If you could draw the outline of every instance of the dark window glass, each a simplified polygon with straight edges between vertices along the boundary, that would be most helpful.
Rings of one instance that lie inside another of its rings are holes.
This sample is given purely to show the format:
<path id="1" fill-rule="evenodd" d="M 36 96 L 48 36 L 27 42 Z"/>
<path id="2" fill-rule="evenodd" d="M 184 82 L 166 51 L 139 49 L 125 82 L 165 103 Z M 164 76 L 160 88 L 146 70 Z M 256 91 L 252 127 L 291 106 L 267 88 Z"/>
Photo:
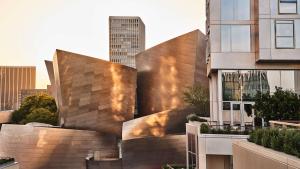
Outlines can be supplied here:
<path id="1" fill-rule="evenodd" d="M 230 110 L 231 109 L 230 106 L 230 102 L 223 102 L 223 110 Z"/>
<path id="2" fill-rule="evenodd" d="M 233 110 L 240 110 L 240 104 L 233 104 Z"/>

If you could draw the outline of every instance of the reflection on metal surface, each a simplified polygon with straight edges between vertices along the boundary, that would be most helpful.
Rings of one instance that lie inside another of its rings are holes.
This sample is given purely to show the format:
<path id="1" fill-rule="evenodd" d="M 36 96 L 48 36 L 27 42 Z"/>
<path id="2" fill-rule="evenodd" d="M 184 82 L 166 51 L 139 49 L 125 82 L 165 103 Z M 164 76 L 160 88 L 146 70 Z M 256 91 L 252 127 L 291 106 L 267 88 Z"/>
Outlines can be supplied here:
<path id="1" fill-rule="evenodd" d="M 185 131 L 185 127 L 186 117 L 189 114 L 194 113 L 195 109 L 190 107 L 189 108 L 177 109 L 168 110 L 161 112 L 153 114 L 139 118 L 129 121 L 123 123 L 122 140 L 126 140 L 144 137 L 162 137 L 166 135 L 173 134 L 181 133 Z"/>
<path id="2" fill-rule="evenodd" d="M 149 137 L 137 139 L 123 141 L 123 155 L 122 159 L 123 163 L 123 169 L 144 169 L 146 168 L 157 169 L 164 165 L 169 163 L 176 164 L 185 164 L 185 156 L 186 154 L 185 149 L 186 139 L 185 135 L 176 135 L 160 137 Z"/>
<path id="3" fill-rule="evenodd" d="M 125 66 L 69 52 L 57 50 L 53 63 L 56 93 L 61 122 L 65 127 L 80 129 L 87 129 L 114 134 L 121 135 L 122 122 L 133 119 L 134 108 L 135 104 L 136 76 L 136 70 Z"/>
<path id="4" fill-rule="evenodd" d="M 40 127 L 36 127 L 28 125 L 8 125 L 6 124 L 2 126 L 0 134 L 0 155 L 6 157 L 14 157 L 16 161 L 18 161 L 21 169 L 60 169 L 64 168 L 81 169 L 85 168 L 85 156 L 91 151 L 101 150 L 101 156 L 109 158 L 118 157 L 117 142 L 115 136 L 101 134 L 93 131 L 77 130 L 56 128 Z"/>
<path id="5" fill-rule="evenodd" d="M 147 115 L 171 109 L 184 107 L 185 104 L 182 98 L 183 96 L 183 91 L 188 87 L 192 86 L 196 83 L 200 83 L 204 86 L 208 88 L 208 79 L 206 75 L 205 50 L 206 43 L 205 36 L 198 30 L 196 30 L 165 42 L 138 54 L 136 57 L 136 61 L 138 74 L 138 106 L 139 110 L 138 112 L 139 116 Z"/>

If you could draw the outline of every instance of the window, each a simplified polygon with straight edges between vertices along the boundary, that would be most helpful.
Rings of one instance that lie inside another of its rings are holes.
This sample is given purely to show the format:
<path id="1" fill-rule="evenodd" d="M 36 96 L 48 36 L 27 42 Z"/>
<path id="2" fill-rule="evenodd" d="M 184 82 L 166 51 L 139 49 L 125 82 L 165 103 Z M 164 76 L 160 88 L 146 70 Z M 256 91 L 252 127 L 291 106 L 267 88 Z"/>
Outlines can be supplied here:
<path id="1" fill-rule="evenodd" d="M 282 21 L 275 21 L 275 30 L 276 38 L 275 42 L 276 44 L 276 48 L 287 48 L 287 49 L 291 48 L 295 48 L 294 39 L 294 21 L 284 21 L 280 20 Z"/>
<path id="2" fill-rule="evenodd" d="M 221 0 L 221 20 L 250 20 L 250 0 Z"/>
<path id="3" fill-rule="evenodd" d="M 249 52 L 251 51 L 250 36 L 250 25 L 222 25 L 221 28 L 221 48 L 222 52 Z"/>
<path id="4" fill-rule="evenodd" d="M 297 12 L 297 0 L 279 0 L 279 13 L 282 14 L 296 14 Z"/>
<path id="5" fill-rule="evenodd" d="M 189 168 L 195 169 L 198 168 L 197 163 L 197 151 L 196 151 L 198 147 L 197 144 L 197 142 L 196 135 L 189 133 L 188 134 L 188 154 Z"/>

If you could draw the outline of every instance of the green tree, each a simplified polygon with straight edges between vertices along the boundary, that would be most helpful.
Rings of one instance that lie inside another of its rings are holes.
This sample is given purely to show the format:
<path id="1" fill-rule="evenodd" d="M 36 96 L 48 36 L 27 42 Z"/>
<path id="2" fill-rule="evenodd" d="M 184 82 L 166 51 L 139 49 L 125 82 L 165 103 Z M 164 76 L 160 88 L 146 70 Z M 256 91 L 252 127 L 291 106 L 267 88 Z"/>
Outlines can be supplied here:
<path id="1" fill-rule="evenodd" d="M 264 93 L 258 92 L 255 97 L 255 106 L 254 104 L 255 115 L 258 117 L 263 118 L 267 121 L 272 120 L 300 120 L 300 100 L 298 95 L 292 91 L 288 90 L 284 90 L 280 87 L 276 87 L 276 90 L 274 94 L 270 94 L 270 92 Z"/>
<path id="2" fill-rule="evenodd" d="M 24 124 L 32 122 L 36 122 L 45 123 L 53 125 L 57 125 L 57 120 L 58 118 L 57 113 L 50 112 L 48 109 L 42 108 L 36 108 L 38 109 L 34 109 L 31 113 L 29 113 L 26 117 L 21 123 L 25 123 Z"/>
<path id="3" fill-rule="evenodd" d="M 54 98 L 46 94 L 36 94 L 38 95 L 33 95 L 26 98 L 25 99 L 21 104 L 20 108 L 12 113 L 12 121 L 13 123 L 22 124 L 30 122 L 37 122 L 46 123 L 50 124 L 57 125 L 58 118 L 57 111 L 57 107 Z"/>
<path id="4" fill-rule="evenodd" d="M 190 105 L 195 106 L 196 110 L 195 114 L 202 116 L 209 116 L 209 90 L 201 85 L 199 84 L 195 84 L 195 85 L 186 89 L 183 94 L 183 98 L 186 103 Z"/>

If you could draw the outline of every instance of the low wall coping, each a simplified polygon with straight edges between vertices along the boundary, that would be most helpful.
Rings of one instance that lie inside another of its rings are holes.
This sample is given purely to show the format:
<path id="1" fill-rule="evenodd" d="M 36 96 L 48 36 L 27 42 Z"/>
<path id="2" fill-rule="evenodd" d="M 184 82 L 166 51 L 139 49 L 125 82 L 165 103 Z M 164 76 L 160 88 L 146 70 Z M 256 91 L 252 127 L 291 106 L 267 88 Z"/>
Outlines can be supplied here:
<path id="1" fill-rule="evenodd" d="M 266 148 L 262 146 L 246 141 L 235 141 L 234 140 L 233 145 L 235 145 L 253 152 L 260 155 L 271 159 L 276 160 L 280 162 L 289 166 L 292 166 L 296 168 L 299 168 L 300 164 L 300 158 L 287 154 L 272 149 Z"/>

